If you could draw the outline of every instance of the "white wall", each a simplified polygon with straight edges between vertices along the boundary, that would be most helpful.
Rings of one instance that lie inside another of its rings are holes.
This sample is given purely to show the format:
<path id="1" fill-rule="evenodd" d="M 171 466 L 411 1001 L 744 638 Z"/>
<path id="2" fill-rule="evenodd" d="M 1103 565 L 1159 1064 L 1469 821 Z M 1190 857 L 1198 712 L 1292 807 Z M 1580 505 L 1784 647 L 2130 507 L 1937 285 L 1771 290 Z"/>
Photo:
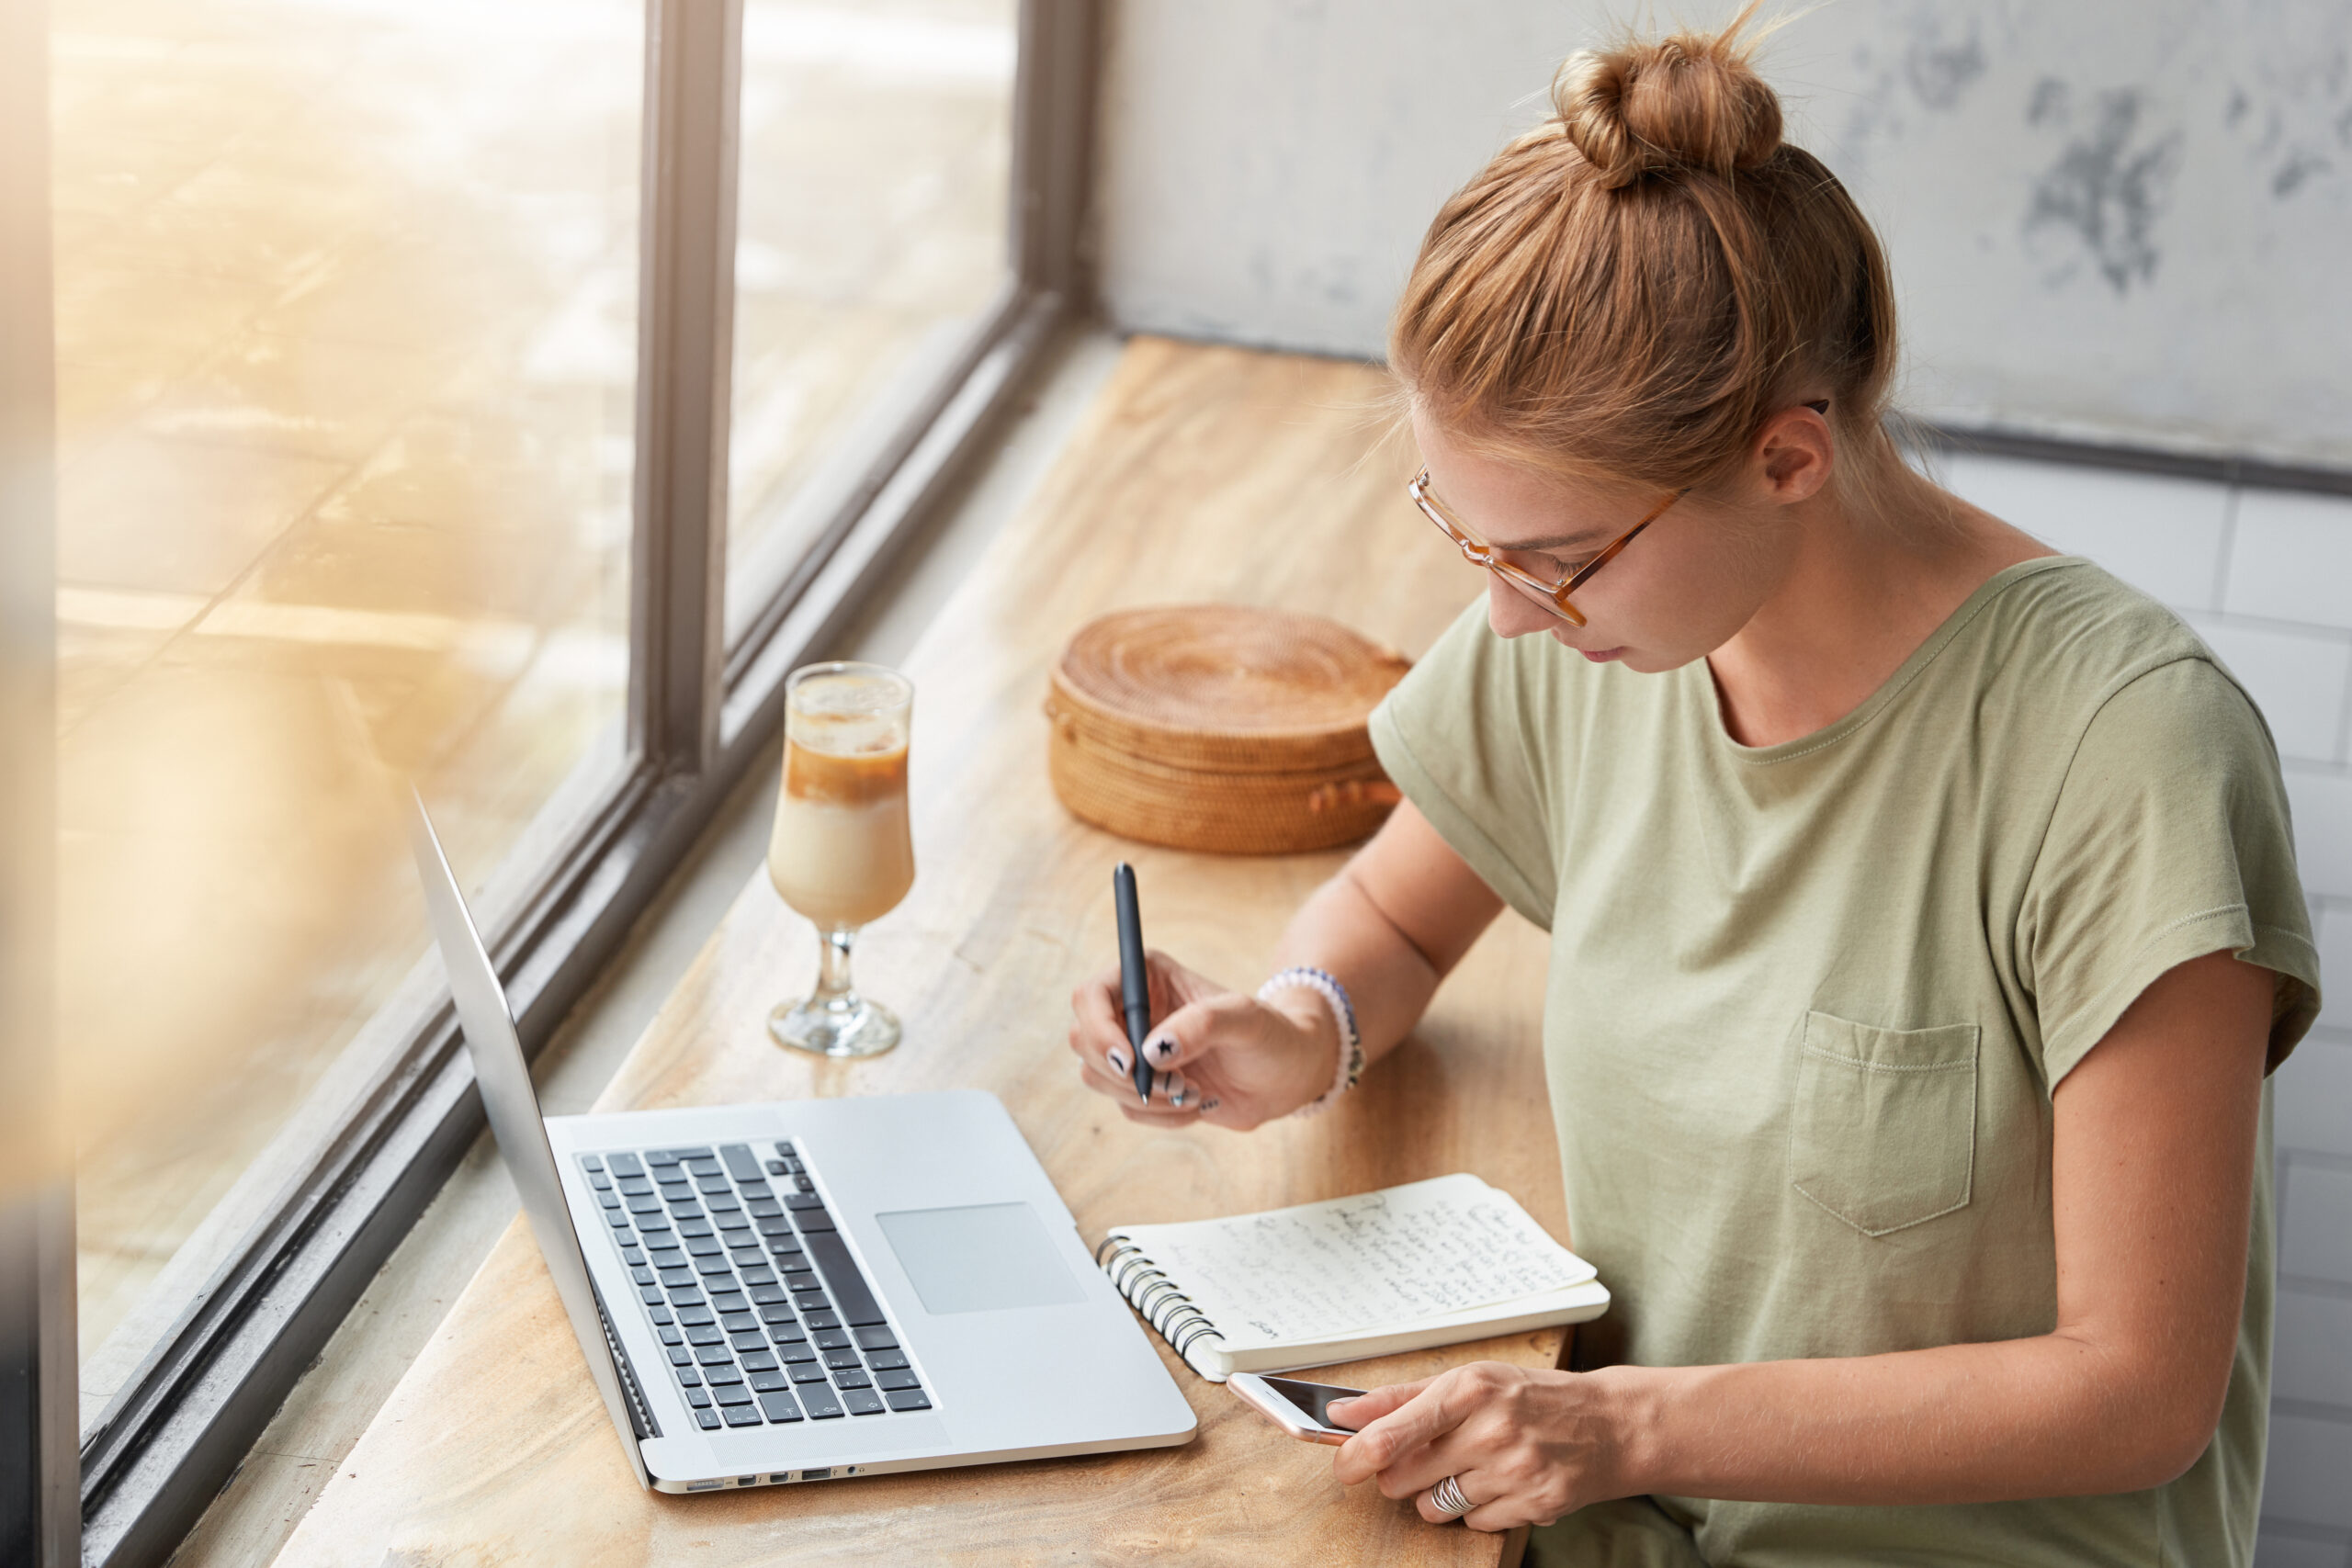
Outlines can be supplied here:
<path id="1" fill-rule="evenodd" d="M 1911 348 L 1910 407 L 1951 423 L 2352 468 L 2352 7 L 2331 0 L 1845 0 L 1812 11 L 1769 43 L 1762 65 L 1791 107 L 1792 133 L 1846 178 L 1889 243 Z M 1107 311 L 1121 327 L 1376 358 L 1390 303 L 1436 206 L 1510 133 L 1541 118 L 1553 65 L 1634 8 L 1587 0 L 1431 5 L 1423 0 L 1111 0 L 1098 195 L 1101 276 Z"/>

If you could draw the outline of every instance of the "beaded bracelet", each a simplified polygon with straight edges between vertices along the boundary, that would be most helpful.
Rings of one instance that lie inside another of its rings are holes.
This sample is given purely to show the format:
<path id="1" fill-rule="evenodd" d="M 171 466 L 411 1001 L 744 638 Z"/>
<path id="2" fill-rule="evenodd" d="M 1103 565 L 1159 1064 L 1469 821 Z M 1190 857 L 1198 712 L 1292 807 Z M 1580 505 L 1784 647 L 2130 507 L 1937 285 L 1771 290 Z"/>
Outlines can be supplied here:
<path id="1" fill-rule="evenodd" d="M 1304 965 L 1287 968 L 1269 978 L 1256 992 L 1258 1001 L 1268 1002 L 1272 995 L 1286 988 L 1304 987 L 1317 992 L 1329 1008 L 1338 1028 L 1339 1044 L 1337 1066 L 1330 1089 L 1292 1114 L 1308 1118 L 1322 1112 L 1360 1081 L 1365 1062 L 1352 1005 L 1345 988 L 1329 971 Z"/>

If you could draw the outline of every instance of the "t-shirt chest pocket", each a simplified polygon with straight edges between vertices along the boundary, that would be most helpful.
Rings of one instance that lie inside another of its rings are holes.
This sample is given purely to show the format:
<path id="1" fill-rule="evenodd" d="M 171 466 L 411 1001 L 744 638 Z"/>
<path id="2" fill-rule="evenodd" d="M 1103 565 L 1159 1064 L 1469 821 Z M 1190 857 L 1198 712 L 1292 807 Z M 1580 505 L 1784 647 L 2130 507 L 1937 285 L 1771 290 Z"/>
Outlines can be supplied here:
<path id="1" fill-rule="evenodd" d="M 1790 1162 L 1792 1185 L 1808 1200 L 1868 1235 L 1880 1236 L 1959 1210 L 1970 1201 L 1973 1165 L 1980 1029 L 1974 1023 L 1914 1030 L 1880 1029 L 1813 1010 L 1805 1019 L 1791 1128 Z"/>

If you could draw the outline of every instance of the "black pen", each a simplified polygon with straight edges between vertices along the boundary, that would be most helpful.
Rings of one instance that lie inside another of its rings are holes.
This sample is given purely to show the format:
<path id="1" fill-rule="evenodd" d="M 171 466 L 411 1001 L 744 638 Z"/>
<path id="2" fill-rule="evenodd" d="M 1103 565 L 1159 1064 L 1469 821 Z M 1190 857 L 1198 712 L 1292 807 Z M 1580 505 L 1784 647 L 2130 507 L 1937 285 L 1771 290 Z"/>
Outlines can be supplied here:
<path id="1" fill-rule="evenodd" d="M 1135 875 L 1132 867 L 1123 861 L 1115 866 L 1113 877 L 1121 970 L 1121 989 L 1126 1031 L 1133 1054 L 1132 1077 L 1140 1099 L 1146 1105 L 1149 1103 L 1152 1071 L 1141 1049 L 1150 1026 L 1148 977 L 1142 940 Z"/>

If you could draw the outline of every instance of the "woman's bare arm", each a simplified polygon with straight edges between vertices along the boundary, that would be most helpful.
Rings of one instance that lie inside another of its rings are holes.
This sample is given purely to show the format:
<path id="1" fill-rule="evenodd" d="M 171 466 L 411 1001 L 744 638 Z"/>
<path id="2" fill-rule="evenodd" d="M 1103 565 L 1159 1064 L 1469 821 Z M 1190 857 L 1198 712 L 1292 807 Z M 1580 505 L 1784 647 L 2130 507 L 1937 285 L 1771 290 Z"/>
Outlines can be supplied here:
<path id="1" fill-rule="evenodd" d="M 1317 992 L 1303 988 L 1281 989 L 1264 1005 L 1154 952 L 1149 956 L 1154 1025 L 1146 1057 L 1161 1075 L 1150 1102 L 1140 1100 L 1132 1088 L 1115 968 L 1092 976 L 1073 993 L 1070 1043 L 1089 1087 L 1114 1099 L 1132 1120 L 1174 1125 L 1198 1118 L 1239 1131 L 1296 1109 L 1329 1088 L 1340 1051 L 1337 1021 Z M 1368 1061 L 1388 1051 L 1413 1029 L 1439 984 L 1501 909 L 1501 902 L 1408 802 L 1343 869 L 1300 907 L 1278 944 L 1274 964 L 1317 966 L 1334 975 L 1348 990 Z"/>
<path id="2" fill-rule="evenodd" d="M 1816 1504 L 1933 1504 L 2123 1492 L 2160 1485 L 2186 1470 L 2211 1442 L 2228 1383 L 2243 1302 L 2260 1100 L 2275 976 L 2217 953 L 2177 966 L 2152 985 L 2057 1089 L 2052 1104 L 2057 1324 L 2040 1337 L 1874 1356 L 1678 1369 L 1619 1367 L 1584 1375 L 1473 1367 L 1367 1398 L 1342 1417 L 1367 1429 L 1340 1451 L 1336 1468 L 1345 1483 L 1378 1474 L 1383 1492 L 1403 1497 L 1465 1467 L 1493 1474 L 1468 1522 L 1497 1529 L 1602 1498 L 1647 1493 Z"/>
<path id="3" fill-rule="evenodd" d="M 1498 916 L 1503 903 L 1408 801 L 1399 805 L 1375 837 L 1297 910 L 1276 950 L 1275 967 L 1303 964 L 1320 967 L 1339 977 L 1350 993 L 1368 1063 L 1403 1041 L 1421 1018 L 1437 987 Z M 1278 995 L 1275 1003 L 1320 1031 L 1334 1028 L 1321 1001 L 1310 991 Z"/>

